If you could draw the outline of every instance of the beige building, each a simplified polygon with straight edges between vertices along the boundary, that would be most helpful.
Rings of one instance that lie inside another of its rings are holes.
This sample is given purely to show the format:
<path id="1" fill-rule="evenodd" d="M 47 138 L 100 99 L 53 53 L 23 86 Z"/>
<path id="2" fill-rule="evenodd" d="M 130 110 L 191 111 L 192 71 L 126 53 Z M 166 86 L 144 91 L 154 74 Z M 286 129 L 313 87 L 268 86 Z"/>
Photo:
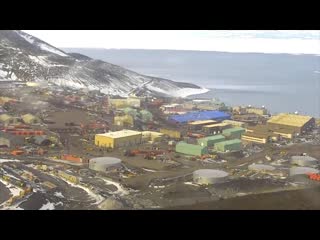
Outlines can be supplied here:
<path id="1" fill-rule="evenodd" d="M 142 141 L 145 142 L 151 141 L 152 142 L 159 142 L 164 138 L 164 134 L 162 133 L 151 131 L 143 131 L 142 134 Z"/>

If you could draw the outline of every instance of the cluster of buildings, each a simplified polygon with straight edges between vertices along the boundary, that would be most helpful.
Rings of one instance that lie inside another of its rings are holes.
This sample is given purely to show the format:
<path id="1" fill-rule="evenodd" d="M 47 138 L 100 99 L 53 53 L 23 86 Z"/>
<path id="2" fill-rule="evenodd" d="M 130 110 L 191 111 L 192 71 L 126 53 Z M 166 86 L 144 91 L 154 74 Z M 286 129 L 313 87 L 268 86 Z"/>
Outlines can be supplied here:
<path id="1" fill-rule="evenodd" d="M 142 131 L 124 130 L 96 135 L 95 142 L 96 146 L 112 148 L 133 146 L 148 141 L 154 142 L 163 140 L 163 135 L 176 141 L 175 151 L 182 154 L 198 156 L 220 152 L 236 152 L 243 150 L 243 143 L 250 143 L 265 144 L 271 142 L 280 141 L 281 139 L 292 140 L 293 138 L 310 130 L 315 126 L 315 119 L 311 117 L 294 114 L 282 114 L 270 116 L 266 108 L 256 108 L 251 106 L 245 107 L 234 107 L 230 111 L 210 110 L 194 110 L 194 107 L 189 108 L 193 110 L 186 110 L 185 103 L 174 103 L 170 104 L 163 104 L 157 107 L 162 112 L 169 126 L 161 126 L 154 132 Z M 114 104 L 121 113 L 114 117 L 114 124 L 123 127 L 133 127 L 135 120 L 139 114 L 139 108 L 128 107 L 129 100 L 117 100 L 118 104 Z M 148 110 L 140 110 L 140 113 L 145 111 L 148 116 Z M 244 121 L 235 120 L 239 118 L 239 115 Z M 152 120 L 152 113 L 148 120 Z M 210 105 L 212 102 L 203 102 Z M 203 105 L 201 101 L 197 105 Z M 194 102 L 187 102 L 188 105 Z M 121 109 L 119 106 L 126 107 Z"/>
<path id="2" fill-rule="evenodd" d="M 270 142 L 276 142 L 282 139 L 292 140 L 296 137 L 309 131 L 315 127 L 315 120 L 313 117 L 294 114 L 289 114 L 284 113 L 274 116 L 267 120 L 266 124 L 259 124 L 255 126 L 251 126 L 247 127 L 246 133 L 242 135 L 242 139 L 246 141 L 264 144 Z"/>

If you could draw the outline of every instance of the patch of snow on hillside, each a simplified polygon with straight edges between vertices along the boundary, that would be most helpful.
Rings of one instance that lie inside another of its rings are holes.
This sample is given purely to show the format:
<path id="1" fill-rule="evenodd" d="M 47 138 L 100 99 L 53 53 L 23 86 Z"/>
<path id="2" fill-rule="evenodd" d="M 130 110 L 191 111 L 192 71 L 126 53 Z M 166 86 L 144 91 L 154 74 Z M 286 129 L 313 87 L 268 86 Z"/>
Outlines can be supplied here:
<path id="1" fill-rule="evenodd" d="M 90 198 L 96 200 L 95 204 L 100 204 L 103 200 L 104 202 L 105 198 L 101 196 L 96 194 L 86 187 L 85 187 L 81 185 L 72 183 L 68 181 L 63 180 L 65 181 L 65 182 L 74 187 L 83 189 L 88 194 Z"/>
<path id="2" fill-rule="evenodd" d="M 165 90 L 154 86 L 148 85 L 146 85 L 147 89 L 148 89 L 155 92 L 162 93 L 166 95 L 172 95 L 170 92 L 166 91 Z"/>
<path id="3" fill-rule="evenodd" d="M 7 76 L 7 72 L 2 70 L 0 70 L 0 77 L 5 78 Z"/>
<path id="4" fill-rule="evenodd" d="M 55 191 L 54 196 L 61 198 L 65 198 L 61 192 L 56 192 Z"/>
<path id="5" fill-rule="evenodd" d="M 12 72 L 11 77 L 12 80 L 17 80 L 17 77 L 14 72 L 13 74 Z"/>
<path id="6" fill-rule="evenodd" d="M 175 92 L 176 96 L 179 97 L 186 97 L 192 95 L 200 94 L 208 92 L 210 90 L 203 88 L 198 88 L 200 89 L 194 88 L 183 88 Z"/>
<path id="7" fill-rule="evenodd" d="M 42 206 L 39 210 L 54 210 L 55 208 L 54 204 L 50 202 L 47 200 L 47 203 Z"/>
<path id="8" fill-rule="evenodd" d="M 145 168 L 141 168 L 144 170 L 148 172 L 157 172 L 157 171 Z"/>
<path id="9" fill-rule="evenodd" d="M 20 189 L 5 181 L 1 179 L 0 178 L 0 182 L 6 186 L 8 190 L 10 190 L 11 195 L 14 196 L 19 196 L 20 192 Z"/>
<path id="10" fill-rule="evenodd" d="M 19 36 L 20 36 L 25 39 L 25 40 L 31 44 L 35 43 L 34 42 L 34 39 L 30 36 L 29 36 L 22 34 L 18 31 L 15 32 L 19 34 Z"/>
<path id="11" fill-rule="evenodd" d="M 107 183 L 109 185 L 113 185 L 117 187 L 117 192 L 116 190 L 115 194 L 119 194 L 120 196 L 127 195 L 128 195 L 129 192 L 118 183 L 114 181 L 112 181 L 108 179 L 103 178 L 103 181 Z"/>
<path id="12" fill-rule="evenodd" d="M 37 56 L 39 57 L 29 55 L 28 57 L 33 61 L 43 66 L 49 67 L 51 65 L 46 62 L 46 58 L 43 56 Z"/>
<path id="13" fill-rule="evenodd" d="M 67 55 L 61 51 L 59 51 L 59 50 L 49 46 L 49 45 L 41 43 L 42 44 L 38 44 L 39 47 L 43 50 L 59 55 L 65 57 L 69 56 Z"/>

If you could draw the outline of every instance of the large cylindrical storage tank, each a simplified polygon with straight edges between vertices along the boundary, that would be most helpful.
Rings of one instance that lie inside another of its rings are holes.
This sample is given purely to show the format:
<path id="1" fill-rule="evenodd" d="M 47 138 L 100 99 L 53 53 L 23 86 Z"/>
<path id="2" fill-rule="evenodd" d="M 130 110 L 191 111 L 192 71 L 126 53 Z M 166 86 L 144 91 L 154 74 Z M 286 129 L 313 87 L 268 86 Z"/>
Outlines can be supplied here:
<path id="1" fill-rule="evenodd" d="M 121 160 L 117 158 L 109 157 L 100 157 L 98 158 L 94 158 L 89 160 L 89 168 L 96 171 L 107 171 L 115 169 L 121 168 Z"/>
<path id="2" fill-rule="evenodd" d="M 275 170 L 275 167 L 269 165 L 261 164 L 252 164 L 248 166 L 248 169 L 252 171 L 261 172 L 270 172 Z"/>
<path id="3" fill-rule="evenodd" d="M 291 164 L 295 164 L 296 165 L 308 167 L 313 166 L 318 164 L 319 162 L 318 160 L 312 157 L 308 156 L 292 156 L 291 159 Z"/>
<path id="4" fill-rule="evenodd" d="M 229 175 L 228 173 L 220 170 L 208 169 L 201 169 L 193 172 L 193 181 L 198 184 L 205 185 L 206 185 L 223 182 L 226 180 Z"/>
<path id="5" fill-rule="evenodd" d="M 290 169 L 290 176 L 303 175 L 305 175 L 309 173 L 319 173 L 319 170 L 315 169 L 316 168 L 304 167 L 293 167 L 291 168 Z"/>

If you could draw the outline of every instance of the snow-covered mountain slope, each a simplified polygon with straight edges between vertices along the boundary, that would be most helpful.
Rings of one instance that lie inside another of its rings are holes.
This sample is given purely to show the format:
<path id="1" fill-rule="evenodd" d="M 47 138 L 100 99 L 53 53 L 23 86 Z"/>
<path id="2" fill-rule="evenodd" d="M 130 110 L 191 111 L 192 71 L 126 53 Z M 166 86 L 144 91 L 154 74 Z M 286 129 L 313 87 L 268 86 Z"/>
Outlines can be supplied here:
<path id="1" fill-rule="evenodd" d="M 2 30 L 0 33 L 0 78 L 24 81 L 45 81 L 62 86 L 76 88 L 81 88 L 98 89 L 107 94 L 125 96 L 130 93 L 168 96 L 179 96 L 184 97 L 188 95 L 206 92 L 207 90 L 193 84 L 187 83 L 175 82 L 170 80 L 146 76 L 137 73 L 118 66 L 100 60 L 96 60 L 80 54 L 74 53 L 68 54 L 32 36 L 21 31 Z"/>

